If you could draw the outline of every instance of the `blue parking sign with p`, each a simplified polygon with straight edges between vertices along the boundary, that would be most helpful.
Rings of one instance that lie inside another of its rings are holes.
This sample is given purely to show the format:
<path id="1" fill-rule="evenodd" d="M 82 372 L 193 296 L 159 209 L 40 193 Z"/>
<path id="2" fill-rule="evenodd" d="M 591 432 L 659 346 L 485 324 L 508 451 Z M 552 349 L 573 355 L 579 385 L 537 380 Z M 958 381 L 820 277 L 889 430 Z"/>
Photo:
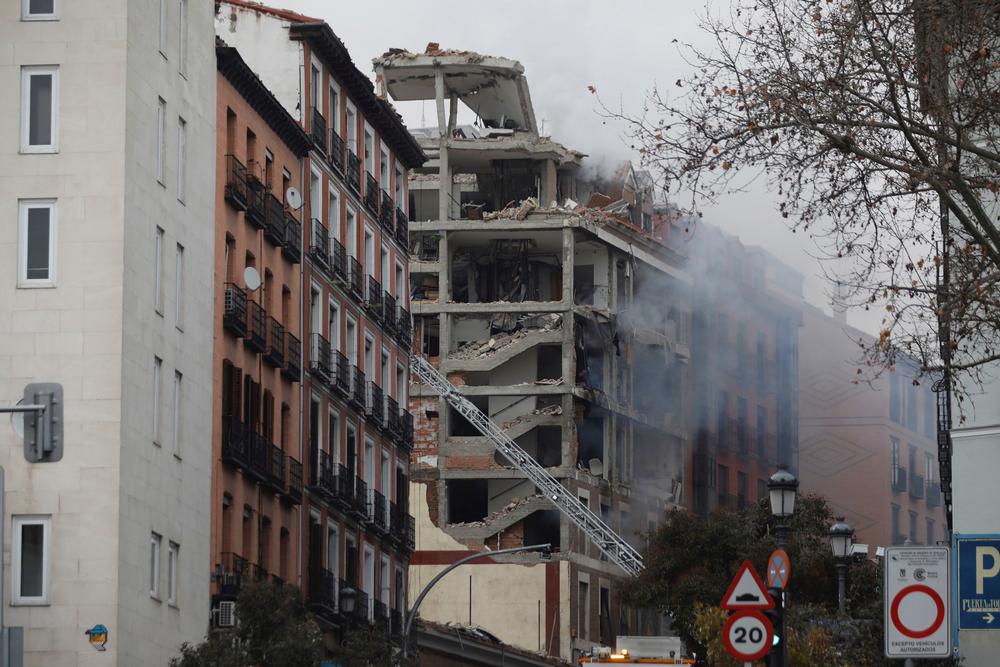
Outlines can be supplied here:
<path id="1" fill-rule="evenodd" d="M 957 566 L 957 625 L 959 629 L 1000 629 L 1000 535 L 994 536 L 956 537 L 957 555 L 955 559 Z"/>

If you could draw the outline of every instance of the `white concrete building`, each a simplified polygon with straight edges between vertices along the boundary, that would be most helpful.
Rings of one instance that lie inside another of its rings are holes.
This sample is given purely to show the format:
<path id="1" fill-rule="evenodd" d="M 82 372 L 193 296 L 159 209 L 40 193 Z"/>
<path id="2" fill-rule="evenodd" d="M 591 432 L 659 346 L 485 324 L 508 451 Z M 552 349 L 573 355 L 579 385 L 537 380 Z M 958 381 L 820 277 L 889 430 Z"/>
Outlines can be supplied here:
<path id="1" fill-rule="evenodd" d="M 27 382 L 61 382 L 65 393 L 65 453 L 59 462 L 26 464 L 19 440 L 5 414 L 0 422 L 0 464 L 6 469 L 4 579 L 4 623 L 24 627 L 25 665 L 48 667 L 86 665 L 166 665 L 182 641 L 199 641 L 208 626 L 214 172 L 216 67 L 211 3 L 170 0 L 6 0 L 0 10 L 0 216 L 0 404 L 18 401 Z M 84 632 L 100 623 L 110 630 L 104 653 L 91 646 Z"/>

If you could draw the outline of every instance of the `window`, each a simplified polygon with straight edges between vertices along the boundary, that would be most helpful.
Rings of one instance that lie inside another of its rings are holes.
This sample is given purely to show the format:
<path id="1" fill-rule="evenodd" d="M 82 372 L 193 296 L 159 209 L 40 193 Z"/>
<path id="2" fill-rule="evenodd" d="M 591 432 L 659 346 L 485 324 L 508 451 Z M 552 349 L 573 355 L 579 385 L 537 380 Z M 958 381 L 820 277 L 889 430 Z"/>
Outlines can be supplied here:
<path id="1" fill-rule="evenodd" d="M 389 153 L 384 147 L 380 147 L 380 168 L 379 172 L 381 189 L 386 192 L 390 192 L 390 158 Z"/>
<path id="2" fill-rule="evenodd" d="M 388 607 L 390 602 L 390 593 L 391 589 L 390 580 L 390 560 L 387 555 L 382 554 L 380 560 L 379 600 Z"/>
<path id="3" fill-rule="evenodd" d="M 180 0 L 179 5 L 179 41 L 178 64 L 178 72 L 186 78 L 187 70 L 188 26 L 188 0 Z"/>
<path id="4" fill-rule="evenodd" d="M 925 479 L 928 484 L 933 483 L 934 479 L 934 458 L 932 454 L 925 452 Z"/>
<path id="5" fill-rule="evenodd" d="M 156 313 L 162 316 L 163 312 L 162 281 L 162 259 L 164 235 L 165 231 L 157 225 L 155 234 L 154 253 L 154 303 Z"/>
<path id="6" fill-rule="evenodd" d="M 329 106 L 328 112 L 330 116 L 329 124 L 332 130 L 339 135 L 340 131 L 340 103 L 339 88 L 331 80 Z"/>
<path id="7" fill-rule="evenodd" d="M 326 569 L 335 576 L 339 576 L 339 534 L 337 525 L 333 522 L 329 522 L 327 527 L 326 554 Z"/>
<path id="8" fill-rule="evenodd" d="M 176 370 L 174 376 L 173 399 L 173 427 L 172 431 L 173 447 L 173 454 L 180 456 L 182 439 L 181 434 L 182 424 L 182 373 Z"/>
<path id="9" fill-rule="evenodd" d="M 346 110 L 347 136 L 347 142 L 348 150 L 355 154 L 357 150 L 356 140 L 357 138 L 357 117 L 355 107 L 347 100 Z"/>
<path id="10" fill-rule="evenodd" d="M 164 58 L 166 58 L 167 25 L 167 0 L 159 0 L 159 38 L 158 45 L 159 51 Z"/>
<path id="11" fill-rule="evenodd" d="M 175 258 L 175 292 L 174 297 L 175 315 L 175 326 L 179 329 L 183 330 L 183 270 L 184 248 L 181 244 L 177 244 Z"/>
<path id="12" fill-rule="evenodd" d="M 346 211 L 345 248 L 349 256 L 357 258 L 357 237 L 356 214 L 354 210 L 348 207 Z"/>
<path id="13" fill-rule="evenodd" d="M 56 20 L 56 0 L 22 0 L 22 20 Z"/>
<path id="14" fill-rule="evenodd" d="M 160 445 L 160 413 L 162 360 L 158 357 L 154 356 L 153 375 L 153 417 L 152 421 L 153 431 L 152 439 L 154 444 Z"/>
<path id="15" fill-rule="evenodd" d="M 934 520 L 930 518 L 926 518 L 926 540 L 925 545 L 935 545 L 935 535 L 934 528 L 935 524 Z"/>
<path id="16" fill-rule="evenodd" d="M 328 214 L 327 216 L 330 237 L 339 241 L 341 236 L 340 223 L 340 213 L 339 198 L 336 190 L 331 187 L 328 193 Z"/>
<path id="17" fill-rule="evenodd" d="M 49 575 L 51 548 L 51 516 L 13 516 L 12 572 L 12 605 L 34 605 L 47 604 L 49 596 Z"/>
<path id="18" fill-rule="evenodd" d="M 182 117 L 178 117 L 177 146 L 177 198 L 181 203 L 185 203 L 186 160 L 186 122 Z"/>
<path id="19" fill-rule="evenodd" d="M 577 637 L 583 640 L 587 640 L 590 634 L 589 630 L 590 612 L 589 587 L 589 583 L 582 581 L 578 581 L 578 598 Z"/>
<path id="20" fill-rule="evenodd" d="M 310 106 L 314 111 L 321 108 L 320 102 L 321 94 L 320 88 L 321 72 L 314 62 L 311 66 L 310 90 L 311 102 Z"/>
<path id="21" fill-rule="evenodd" d="M 158 98 L 158 103 L 156 115 L 155 160 L 156 179 L 161 185 L 165 185 L 164 174 L 165 146 L 165 129 L 166 103 L 162 98 Z"/>
<path id="22" fill-rule="evenodd" d="M 157 599 L 159 598 L 159 581 L 160 557 L 162 542 L 162 536 L 152 531 L 150 540 L 149 583 L 149 588 L 150 596 Z"/>
<path id="23" fill-rule="evenodd" d="M 339 464 L 341 461 L 340 453 L 339 436 L 340 431 L 339 426 L 339 421 L 337 413 L 331 408 L 328 413 L 328 431 L 327 438 L 328 442 L 327 451 L 334 464 Z"/>
<path id="24" fill-rule="evenodd" d="M 177 582 L 178 573 L 179 545 L 170 541 L 168 548 L 168 587 L 167 592 L 169 605 L 177 606 L 178 594 L 178 580 Z"/>
<path id="25" fill-rule="evenodd" d="M 21 113 L 21 151 L 28 153 L 52 153 L 58 151 L 58 66 L 27 66 L 22 68 Z"/>
<path id="26" fill-rule="evenodd" d="M 364 168 L 369 175 L 374 176 L 374 136 L 372 131 L 366 124 L 364 135 Z"/>
<path id="27" fill-rule="evenodd" d="M 54 200 L 21 200 L 19 204 L 18 286 L 23 288 L 36 287 L 55 287 L 56 272 L 55 268 L 56 250 L 56 205 Z"/>

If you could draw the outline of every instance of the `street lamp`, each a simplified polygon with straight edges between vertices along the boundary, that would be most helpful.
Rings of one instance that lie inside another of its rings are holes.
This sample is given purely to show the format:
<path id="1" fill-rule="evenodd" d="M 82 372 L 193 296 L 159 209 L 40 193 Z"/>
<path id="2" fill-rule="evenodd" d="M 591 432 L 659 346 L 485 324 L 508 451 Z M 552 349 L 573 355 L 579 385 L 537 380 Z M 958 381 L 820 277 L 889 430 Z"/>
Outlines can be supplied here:
<path id="1" fill-rule="evenodd" d="M 831 547 L 836 563 L 838 578 L 838 609 L 841 614 L 846 612 L 846 576 L 853 539 L 853 529 L 845 522 L 844 517 L 836 517 L 835 522 L 829 531 Z"/>
<path id="2" fill-rule="evenodd" d="M 353 588 L 348 586 L 340 590 L 339 595 L 339 603 L 340 609 L 345 616 L 352 617 L 355 609 L 357 595 L 357 591 Z"/>
<path id="3" fill-rule="evenodd" d="M 796 477 L 783 464 L 778 466 L 778 470 L 771 476 L 768 483 L 770 508 L 776 524 L 776 535 L 779 546 L 783 550 L 787 548 L 788 540 L 788 524 L 794 511 L 797 491 L 799 483 Z M 772 663 L 772 667 L 785 667 L 787 660 L 787 646 L 785 627 L 785 600 L 783 588 L 771 588 L 770 593 L 778 602 L 777 614 L 778 618 L 777 635 L 779 639 Z"/>
<path id="4" fill-rule="evenodd" d="M 474 560 L 502 555 L 526 552 L 539 552 L 543 560 L 550 560 L 552 549 L 550 543 L 532 545 L 491 551 L 478 552 L 460 559 L 445 568 L 429 581 L 417 597 L 412 607 L 406 615 L 401 638 L 404 662 L 408 655 L 409 638 L 417 612 L 423 600 L 429 592 L 431 588 L 447 574 L 461 565 Z"/>

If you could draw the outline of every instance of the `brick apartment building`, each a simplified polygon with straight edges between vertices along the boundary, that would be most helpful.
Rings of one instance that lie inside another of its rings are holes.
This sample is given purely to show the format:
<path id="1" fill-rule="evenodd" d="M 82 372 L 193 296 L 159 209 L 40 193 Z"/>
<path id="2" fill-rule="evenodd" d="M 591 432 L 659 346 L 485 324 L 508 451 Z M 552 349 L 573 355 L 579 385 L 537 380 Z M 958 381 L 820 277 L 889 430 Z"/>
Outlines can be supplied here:
<path id="1" fill-rule="evenodd" d="M 238 548 L 241 561 L 221 557 L 216 569 L 222 579 L 243 577 L 240 568 L 272 572 L 302 586 L 309 604 L 327 629 L 333 655 L 340 630 L 353 622 L 377 622 L 398 633 L 406 605 L 406 570 L 415 537 L 408 499 L 412 419 L 406 408 L 411 331 L 408 288 L 407 219 L 407 179 L 410 168 L 424 163 L 424 155 L 391 106 L 376 95 L 369 79 L 355 67 L 346 49 L 327 24 L 311 17 L 238 0 L 217 3 L 216 33 L 238 52 L 274 97 L 265 106 L 280 105 L 301 130 L 292 143 L 264 145 L 267 128 L 256 134 L 253 167 L 244 162 L 251 192 L 261 187 L 249 179 L 263 179 L 263 226 L 255 240 L 271 261 L 262 264 L 265 295 L 247 297 L 248 308 L 267 307 L 268 333 L 285 327 L 284 365 L 279 370 L 269 336 L 258 348 L 253 317 L 243 340 L 243 352 L 254 349 L 276 388 L 248 381 L 254 405 L 259 399 L 273 426 L 252 414 L 258 427 L 248 429 L 251 442 L 261 436 L 275 450 L 280 435 L 296 442 L 285 449 L 287 481 L 266 525 L 262 519 L 240 543 L 228 542 L 229 554 Z M 271 207 L 276 215 L 284 202 L 285 233 L 301 224 L 301 237 L 283 236 L 279 254 L 277 233 L 269 240 Z M 261 472 L 249 463 L 259 496 L 270 504 L 269 487 L 277 476 L 266 460 Z M 289 184 L 300 188 L 304 202 L 297 212 L 282 197 Z M 283 520 L 297 516 L 297 541 L 288 527 L 290 560 L 285 560 Z M 352 619 L 342 613 L 341 595 L 349 589 L 357 597 Z M 235 274 L 238 286 L 251 257 L 237 250 Z M 257 510 L 234 506 L 232 524 Z M 296 351 L 288 348 L 292 341 L 301 348 L 301 364 L 292 371 Z M 277 299 L 284 276 L 297 284 Z M 288 250 L 297 242 L 301 257 L 291 261 Z M 227 170 L 227 186 L 239 185 L 238 176 Z M 238 125 L 236 146 L 243 150 L 243 125 Z M 295 490 L 301 463 L 301 502 Z M 248 469 L 223 457 L 225 465 Z"/>

